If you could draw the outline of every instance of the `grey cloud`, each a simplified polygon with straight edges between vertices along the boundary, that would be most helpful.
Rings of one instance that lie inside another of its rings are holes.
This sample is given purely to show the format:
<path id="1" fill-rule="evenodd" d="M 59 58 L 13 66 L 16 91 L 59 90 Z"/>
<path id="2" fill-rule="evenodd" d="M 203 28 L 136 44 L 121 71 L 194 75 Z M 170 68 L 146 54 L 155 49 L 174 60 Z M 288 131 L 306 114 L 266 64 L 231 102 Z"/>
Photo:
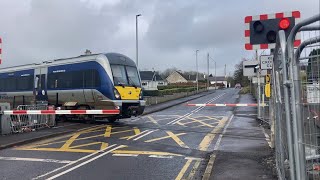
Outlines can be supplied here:
<path id="1" fill-rule="evenodd" d="M 252 57 L 252 52 L 244 50 L 244 40 L 243 35 L 244 25 L 243 18 L 247 15 L 255 15 L 263 13 L 270 13 L 284 11 L 301 10 L 302 17 L 307 17 L 319 12 L 319 0 L 310 0 L 302 2 L 286 0 L 280 2 L 248 0 L 244 1 L 196 0 L 119 0 L 114 3 L 103 4 L 101 0 L 98 7 L 90 6 L 91 0 L 14 0 L 8 1 L 0 0 L 0 35 L 4 40 L 4 65 L 7 66 L 41 61 L 56 58 L 76 56 L 83 53 L 86 48 L 96 52 L 103 52 L 114 51 L 126 54 L 134 59 L 135 55 L 135 15 L 141 13 L 139 20 L 140 68 L 163 70 L 168 67 L 176 67 L 182 70 L 195 70 L 195 50 L 200 48 L 199 59 L 199 70 L 202 72 L 206 71 L 206 53 L 210 52 L 217 61 L 218 74 L 223 74 L 225 63 L 230 70 L 243 57 Z"/>

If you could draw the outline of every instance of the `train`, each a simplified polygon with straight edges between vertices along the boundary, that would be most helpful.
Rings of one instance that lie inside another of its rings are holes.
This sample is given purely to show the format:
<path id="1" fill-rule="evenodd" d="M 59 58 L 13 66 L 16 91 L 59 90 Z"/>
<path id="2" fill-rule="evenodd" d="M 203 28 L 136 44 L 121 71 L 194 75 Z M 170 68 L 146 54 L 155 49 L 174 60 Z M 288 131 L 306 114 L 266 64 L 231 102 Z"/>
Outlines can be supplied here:
<path id="1" fill-rule="evenodd" d="M 146 104 L 143 97 L 140 75 L 136 65 L 134 61 L 125 55 L 118 53 L 105 53 L 93 54 L 89 53 L 75 57 L 59 59 L 37 63 L 4 68 L 0 69 L 0 102 L 7 102 L 11 104 L 11 108 L 15 108 L 19 105 L 27 105 L 39 102 L 45 102 L 49 105 L 53 105 L 57 109 L 68 109 L 75 110 L 84 109 L 88 110 L 109 109 L 120 109 L 120 115 L 82 115 L 75 117 L 58 116 L 59 119 L 72 118 L 82 118 L 86 120 L 108 119 L 109 121 L 113 122 L 119 119 L 128 118 L 142 114 Z"/>

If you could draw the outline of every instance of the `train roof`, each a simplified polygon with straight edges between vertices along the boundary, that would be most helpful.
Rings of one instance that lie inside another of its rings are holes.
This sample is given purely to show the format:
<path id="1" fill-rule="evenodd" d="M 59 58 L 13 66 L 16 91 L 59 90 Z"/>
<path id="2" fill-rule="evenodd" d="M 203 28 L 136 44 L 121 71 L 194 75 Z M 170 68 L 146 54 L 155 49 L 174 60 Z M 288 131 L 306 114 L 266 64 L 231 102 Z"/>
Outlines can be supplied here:
<path id="1" fill-rule="evenodd" d="M 39 63 L 26 64 L 22 65 L 0 68 L 0 72 L 17 71 L 31 69 L 39 67 L 51 66 L 56 65 L 67 64 L 79 62 L 83 62 L 97 59 L 97 57 L 103 55 L 107 57 L 109 61 L 110 64 L 115 64 L 131 66 L 135 66 L 135 64 L 133 60 L 126 56 L 122 54 L 118 53 L 101 53 L 97 54 L 81 55 L 76 57 L 64 58 L 46 61 Z"/>

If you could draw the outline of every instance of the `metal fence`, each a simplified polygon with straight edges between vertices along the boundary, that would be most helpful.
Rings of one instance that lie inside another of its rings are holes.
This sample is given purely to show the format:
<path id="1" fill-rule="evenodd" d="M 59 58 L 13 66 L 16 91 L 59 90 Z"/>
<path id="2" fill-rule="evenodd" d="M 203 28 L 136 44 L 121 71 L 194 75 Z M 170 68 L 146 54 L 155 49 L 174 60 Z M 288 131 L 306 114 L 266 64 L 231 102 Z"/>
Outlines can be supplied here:
<path id="1" fill-rule="evenodd" d="M 12 114 L 14 115 L 9 115 L 10 117 L 5 120 L 7 122 L 2 122 L 3 126 L 1 129 L 3 131 L 2 134 L 9 133 L 17 133 L 28 132 L 47 127 L 51 127 L 55 125 L 55 115 L 47 114 L 27 114 L 23 115 L 19 114 Z M 17 110 L 27 111 L 28 110 L 52 110 L 55 108 L 45 105 L 21 105 L 17 107 Z M 6 123 L 8 125 L 3 125 Z"/>
<path id="2" fill-rule="evenodd" d="M 319 118 L 320 110 L 320 20 L 320 14 L 300 22 L 293 28 L 288 38 L 286 39 L 284 31 L 279 31 L 274 56 L 272 75 L 272 95 L 270 101 L 270 118 L 274 125 L 274 139 L 276 163 L 279 179 L 291 179 L 295 180 L 312 179 L 320 179 L 320 120 Z M 298 48 L 294 49 L 294 39 L 299 31 L 301 31 L 301 37 L 303 41 Z"/>

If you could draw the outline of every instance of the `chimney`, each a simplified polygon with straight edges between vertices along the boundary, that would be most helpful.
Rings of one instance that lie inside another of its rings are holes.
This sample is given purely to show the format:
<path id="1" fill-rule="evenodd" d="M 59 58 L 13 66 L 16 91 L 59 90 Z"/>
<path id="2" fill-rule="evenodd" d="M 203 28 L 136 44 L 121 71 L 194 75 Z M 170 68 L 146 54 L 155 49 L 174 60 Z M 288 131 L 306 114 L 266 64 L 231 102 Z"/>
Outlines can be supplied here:
<path id="1" fill-rule="evenodd" d="M 92 53 L 90 50 L 86 49 L 85 54 L 86 55 L 91 55 Z"/>

